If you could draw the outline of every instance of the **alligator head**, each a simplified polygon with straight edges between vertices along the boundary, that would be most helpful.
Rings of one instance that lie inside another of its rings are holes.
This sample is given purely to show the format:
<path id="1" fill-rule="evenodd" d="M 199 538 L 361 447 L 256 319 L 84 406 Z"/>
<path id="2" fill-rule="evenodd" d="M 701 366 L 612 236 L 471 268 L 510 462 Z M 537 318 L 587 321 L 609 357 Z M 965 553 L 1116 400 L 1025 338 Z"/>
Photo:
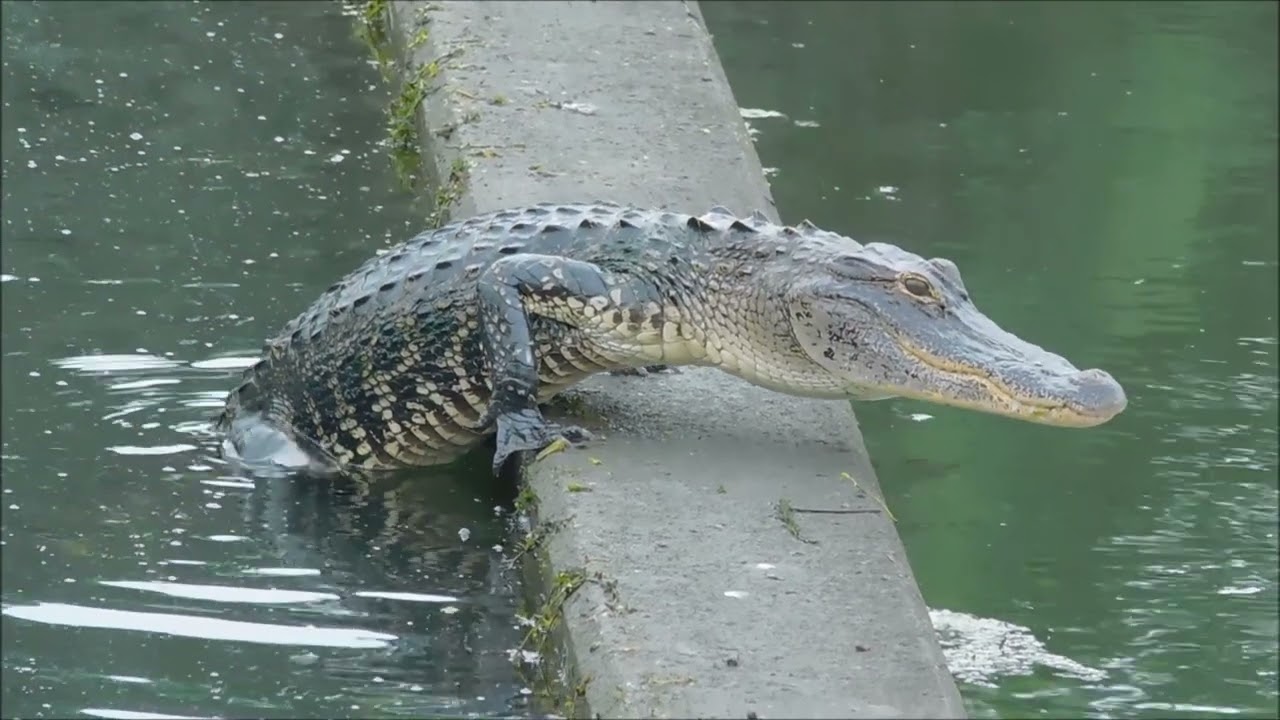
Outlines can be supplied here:
<path id="1" fill-rule="evenodd" d="M 942 258 L 926 259 L 891 244 L 871 243 L 861 246 L 840 237 L 842 242 L 827 244 L 819 262 L 807 265 L 821 270 L 789 285 L 785 302 L 793 336 L 809 359 L 843 382 L 843 394 L 856 399 L 905 397 L 1007 416 L 1036 423 L 1068 427 L 1091 427 L 1107 422 L 1126 408 L 1125 390 L 1107 373 L 1098 369 L 1080 370 L 1067 360 L 1004 330 L 975 307 L 953 262 Z"/>

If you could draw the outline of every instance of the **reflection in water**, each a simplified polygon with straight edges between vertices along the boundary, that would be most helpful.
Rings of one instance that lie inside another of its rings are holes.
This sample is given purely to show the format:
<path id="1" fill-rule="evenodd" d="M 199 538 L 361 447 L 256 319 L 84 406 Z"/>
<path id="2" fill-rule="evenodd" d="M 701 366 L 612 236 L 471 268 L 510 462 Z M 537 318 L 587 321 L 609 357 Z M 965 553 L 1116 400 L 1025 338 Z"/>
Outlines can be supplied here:
<path id="1" fill-rule="evenodd" d="M 160 577 L 138 577 L 136 570 L 105 578 L 81 578 L 99 586 L 129 592 L 92 596 L 98 604 L 44 601 L 10 604 L 3 610 L 6 617 L 53 626 L 105 629 L 217 641 L 288 646 L 291 665 L 302 648 L 382 649 L 378 656 L 309 656 L 307 673 L 347 679 L 347 693 L 367 694 L 366 684 L 377 686 L 376 700 L 408 714 L 439 706 L 397 698 L 396 691 L 421 694 L 441 671 L 452 680 L 434 692 L 483 699 L 488 678 L 511 676 L 508 652 L 520 641 L 513 619 L 517 601 L 502 551 L 508 498 L 496 487 L 475 486 L 466 467 L 432 477 L 391 477 L 359 484 L 335 480 L 252 479 L 219 473 L 221 462 L 211 445 L 207 415 L 220 404 L 223 391 L 198 389 L 202 385 L 226 385 L 226 370 L 244 366 L 244 358 L 193 361 L 142 353 L 110 356 L 79 356 L 52 360 L 53 365 L 99 387 L 113 402 L 102 404 L 106 423 L 140 433 L 154 445 L 106 445 L 107 452 L 166 463 L 156 469 L 184 482 L 197 481 L 204 511 L 238 510 L 241 519 L 225 533 L 181 527 L 189 511 L 175 508 L 167 545 L 174 554 L 194 545 L 227 548 L 227 552 L 200 552 L 200 558 L 150 557 L 138 564 L 167 566 Z M 520 704 L 523 696 L 513 690 L 492 700 Z M 127 608 L 153 606 L 146 611 L 101 606 L 103 596 Z M 192 442 L 171 442 L 167 436 L 187 436 Z M 113 514 L 124 522 L 131 513 L 122 509 Z M 147 596 L 167 597 L 171 602 L 159 604 Z M 203 615 L 217 607 L 218 618 Z"/>
<path id="2" fill-rule="evenodd" d="M 991 653 L 961 666 L 962 688 L 972 714 L 986 716 L 1278 716 L 1278 520 L 1280 459 L 1278 358 L 1277 89 L 1276 5 L 1259 3 L 703 3 L 739 104 L 772 111 L 749 113 L 762 163 L 779 168 L 771 182 L 781 215 L 955 260 L 978 304 L 1004 326 L 1085 366 L 1111 371 L 1129 392 L 1129 410 L 1107 426 L 1080 433 L 1046 429 L 902 401 L 857 405 L 858 417 L 926 599 L 943 625 L 950 610 L 1024 627 L 1051 652 L 1106 675 L 1068 675 Z"/>
<path id="3" fill-rule="evenodd" d="M 126 572 L 115 578 L 80 578 L 97 586 L 127 592 L 90 595 L 95 604 L 49 601 L 7 604 L 2 613 L 9 618 L 56 627 L 104 629 L 230 643 L 286 646 L 286 661 L 312 677 L 339 680 L 344 692 L 320 696 L 316 709 L 342 696 L 364 697 L 386 713 L 442 712 L 441 696 L 469 697 L 481 707 L 494 703 L 509 710 L 525 705 L 516 685 L 494 698 L 490 678 L 513 676 L 510 654 L 521 638 L 514 620 L 518 598 L 502 546 L 508 531 L 510 499 L 483 468 L 446 468 L 430 477 L 399 475 L 370 480 L 259 478 L 222 474 L 208 420 L 226 391 L 199 388 L 227 385 L 227 374 L 253 362 L 242 356 L 190 361 L 141 353 L 77 356 L 51 360 L 53 366 L 98 388 L 114 401 L 100 404 L 106 423 L 142 435 L 154 445 L 105 445 L 107 453 L 164 462 L 157 470 L 183 482 L 197 481 L 204 511 L 236 511 L 240 517 L 227 533 L 182 528 L 189 512 L 175 508 L 167 546 L 176 555 L 196 544 L 228 551 L 199 552 L 199 559 L 137 553 L 140 567 L 161 566 L 163 571 Z M 374 655 L 316 655 L 322 648 L 383 651 Z M 131 512 L 121 508 L 113 513 L 123 525 Z M 305 693 L 278 707 L 298 708 Z M 187 436 L 192 442 L 170 442 L 167 436 Z"/>
<path id="4" fill-rule="evenodd" d="M 508 536 L 510 492 L 468 466 L 408 475 L 358 486 L 321 482 L 250 479 L 227 471 L 209 434 L 211 418 L 266 336 L 381 244 L 420 231 L 423 214 L 414 196 L 399 192 L 382 147 L 384 86 L 335 3 L 4 3 L 2 186 L 3 444 L 3 705 L 7 715 L 26 717 L 266 717 L 526 715 L 529 702 L 509 654 L 520 642 L 517 587 L 503 546 Z"/>
<path id="5" fill-rule="evenodd" d="M 97 388 L 106 401 L 97 404 L 106 424 L 147 439 L 147 445 L 107 444 L 102 450 L 128 459 L 158 462 L 154 472 L 199 493 L 198 505 L 186 500 L 174 504 L 156 551 L 146 540 L 155 530 L 126 532 L 139 560 L 132 571 L 67 575 L 64 584 L 91 583 L 86 603 L 60 593 L 35 596 L 35 602 L 6 596 L 5 618 L 57 628 L 96 629 L 233 644 L 283 646 L 292 698 L 241 706 L 259 712 L 311 706 L 316 711 L 343 697 L 361 698 L 382 713 L 451 712 L 466 706 L 441 700 L 467 698 L 478 707 L 522 708 L 526 700 L 516 684 L 494 695 L 491 678 L 513 678 L 510 654 L 521 638 L 514 619 L 518 600 L 503 545 L 508 530 L 510 497 L 481 468 L 448 468 L 431 476 L 394 476 L 359 482 L 336 479 L 259 479 L 223 474 L 209 431 L 209 414 L 221 404 L 228 373 L 252 362 L 242 357 L 185 361 L 175 354 L 138 353 L 53 358 L 57 388 Z M 70 540 L 52 528 L 41 533 L 36 555 L 58 548 L 89 559 L 95 554 L 83 539 Z M 107 524 L 130 528 L 138 510 L 102 503 Z M 18 532 L 6 533 L 6 556 L 28 552 Z M 379 651 L 375 653 L 324 655 L 325 649 Z M 206 522 L 229 511 L 239 516 L 213 525 Z M 146 674 L 137 674 L 151 690 L 165 691 Z M 96 532 L 97 541 L 110 545 L 111 530 Z M 220 653 L 208 646 L 202 652 L 212 659 Z M 111 643 L 117 651 L 127 645 L 119 637 Z"/>
<path id="6" fill-rule="evenodd" d="M 61 625 L 79 628 L 108 628 L 223 641 L 344 648 L 383 648 L 396 639 L 395 635 L 337 628 L 305 626 L 290 626 L 204 618 L 194 615 L 136 612 L 86 607 L 60 603 L 38 603 L 34 605 L 8 607 L 2 612 L 7 616 L 53 625 Z"/>
<path id="7" fill-rule="evenodd" d="M 264 604 L 315 602 L 321 600 L 339 600 L 338 596 L 333 594 L 283 590 L 247 588 L 225 585 L 210 585 L 147 581 L 99 581 L 100 585 L 150 592 L 155 592 L 174 597 L 222 602 Z"/>
<path id="8" fill-rule="evenodd" d="M 81 708 L 79 712 L 90 717 L 105 718 L 109 720 L 204 720 L 208 718 L 212 719 L 217 716 L 200 716 L 182 715 L 167 713 L 155 713 L 102 708 Z"/>

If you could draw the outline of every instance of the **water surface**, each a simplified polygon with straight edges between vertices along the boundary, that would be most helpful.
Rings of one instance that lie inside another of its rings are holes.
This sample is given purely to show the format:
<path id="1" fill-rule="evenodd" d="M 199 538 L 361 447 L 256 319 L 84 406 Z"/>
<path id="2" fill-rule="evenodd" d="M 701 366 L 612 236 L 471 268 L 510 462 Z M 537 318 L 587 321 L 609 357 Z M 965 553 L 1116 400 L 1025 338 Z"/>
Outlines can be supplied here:
<path id="1" fill-rule="evenodd" d="M 859 418 L 915 570 L 974 716 L 1277 717 L 1277 231 L 1277 13 L 1275 3 L 913 3 L 758 2 L 702 4 L 739 103 L 745 108 L 782 215 L 955 260 L 978 305 L 1007 328 L 1084 366 L 1109 369 L 1129 391 L 1128 412 L 1106 426 L 1085 431 L 1048 428 L 905 401 L 858 405 Z"/>
<path id="2" fill-rule="evenodd" d="M 478 471 L 361 488 L 309 483 L 252 481 L 226 473 L 210 451 L 207 422 L 266 337 L 376 248 L 422 229 L 425 211 L 397 188 L 380 142 L 385 88 L 337 3 L 36 3 L 3 3 L 3 301 L 3 699 L 6 716 L 124 717 L 133 712 L 232 717 L 524 714 L 527 699 L 507 653 L 520 641 L 518 592 L 504 558 L 508 502 Z"/>

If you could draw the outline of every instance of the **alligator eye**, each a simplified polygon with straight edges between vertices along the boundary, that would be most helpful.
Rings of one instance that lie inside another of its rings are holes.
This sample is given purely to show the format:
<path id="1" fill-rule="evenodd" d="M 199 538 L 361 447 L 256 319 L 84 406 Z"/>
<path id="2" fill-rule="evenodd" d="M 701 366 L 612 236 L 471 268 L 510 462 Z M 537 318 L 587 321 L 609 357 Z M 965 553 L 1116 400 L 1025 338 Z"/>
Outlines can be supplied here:
<path id="1" fill-rule="evenodd" d="M 926 279 L 916 275 L 905 275 L 900 278 L 900 283 L 905 290 L 912 295 L 924 299 L 931 299 L 935 298 L 933 287 Z"/>

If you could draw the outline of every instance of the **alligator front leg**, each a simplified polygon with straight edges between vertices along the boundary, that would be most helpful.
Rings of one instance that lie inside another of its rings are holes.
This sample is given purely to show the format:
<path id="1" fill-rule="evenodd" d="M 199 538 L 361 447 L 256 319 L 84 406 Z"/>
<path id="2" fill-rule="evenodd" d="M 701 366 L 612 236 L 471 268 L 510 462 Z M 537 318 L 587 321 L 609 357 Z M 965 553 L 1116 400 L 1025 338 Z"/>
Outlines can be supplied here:
<path id="1" fill-rule="evenodd" d="M 538 372 L 529 320 L 531 312 L 577 326 L 585 313 L 592 313 L 610 299 L 611 286 L 605 272 L 593 264 L 554 256 L 531 254 L 516 254 L 496 260 L 477 281 L 485 357 L 491 374 L 492 394 L 489 407 L 479 423 L 482 427 L 496 421 L 496 448 L 492 465 L 497 474 L 509 456 L 520 451 L 539 451 L 560 437 L 570 442 L 582 442 L 590 439 L 590 433 L 578 426 L 562 426 L 546 420 L 538 407 Z"/>

